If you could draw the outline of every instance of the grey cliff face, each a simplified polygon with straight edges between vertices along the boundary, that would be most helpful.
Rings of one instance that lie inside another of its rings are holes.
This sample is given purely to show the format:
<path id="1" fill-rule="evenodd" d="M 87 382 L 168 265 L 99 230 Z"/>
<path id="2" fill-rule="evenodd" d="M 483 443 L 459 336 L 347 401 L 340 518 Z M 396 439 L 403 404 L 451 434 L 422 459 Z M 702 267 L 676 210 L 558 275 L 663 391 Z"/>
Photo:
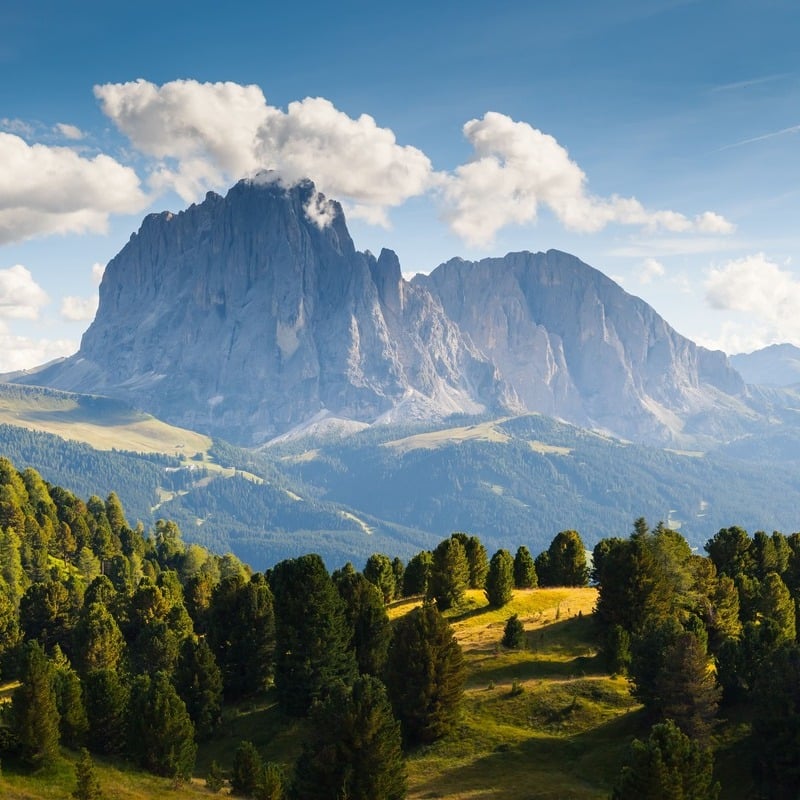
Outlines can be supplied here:
<path id="1" fill-rule="evenodd" d="M 678 441 L 683 433 L 716 435 L 711 417 L 701 423 L 711 408 L 721 404 L 744 413 L 744 384 L 723 353 L 708 351 L 679 335 L 647 304 L 623 291 L 616 283 L 571 255 L 552 250 L 546 253 L 514 253 L 473 263 L 455 259 L 440 266 L 428 276 L 417 276 L 413 281 L 434 293 L 450 316 L 495 365 L 528 410 L 558 416 L 576 424 L 602 429 L 633 440 Z"/>
<path id="2" fill-rule="evenodd" d="M 505 394 L 492 365 L 466 341 L 429 293 L 403 281 L 396 255 L 384 250 L 378 259 L 355 250 L 338 203 L 329 204 L 332 222 L 321 228 L 309 218 L 306 208 L 319 199 L 310 181 L 288 189 L 266 179 L 238 182 L 225 198 L 209 192 L 204 202 L 176 215 L 166 213 L 147 216 L 138 232 L 108 265 L 100 289 L 100 308 L 75 357 L 35 376 L 52 387 L 115 395 L 174 423 L 214 433 L 244 444 L 258 444 L 322 412 L 368 422 L 406 407 L 408 415 L 443 416 L 457 411 L 477 413 L 502 405 Z"/>
<path id="3" fill-rule="evenodd" d="M 743 382 L 723 353 L 707 351 L 676 333 L 649 305 L 625 292 L 606 276 L 564 252 L 518 253 L 473 263 L 454 258 L 427 275 L 404 281 L 396 254 L 384 249 L 378 257 L 355 251 L 339 204 L 323 200 L 309 181 L 287 189 L 267 175 L 235 185 L 224 198 L 216 194 L 178 214 L 150 215 L 104 272 L 98 313 L 75 356 L 16 380 L 75 391 L 104 394 L 122 399 L 171 422 L 247 445 L 259 444 L 313 420 L 340 418 L 362 422 L 440 419 L 452 413 L 516 413 L 534 411 L 638 441 L 684 444 L 730 438 L 756 417 Z M 321 227 L 313 220 L 323 210 L 330 223 Z"/>

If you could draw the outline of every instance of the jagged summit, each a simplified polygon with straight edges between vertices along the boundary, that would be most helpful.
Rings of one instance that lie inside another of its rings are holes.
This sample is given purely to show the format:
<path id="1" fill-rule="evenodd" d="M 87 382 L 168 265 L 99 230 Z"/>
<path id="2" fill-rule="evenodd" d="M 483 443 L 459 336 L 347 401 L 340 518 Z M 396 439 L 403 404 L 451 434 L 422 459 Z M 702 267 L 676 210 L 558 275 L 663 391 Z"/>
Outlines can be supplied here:
<path id="1" fill-rule="evenodd" d="M 632 440 L 679 444 L 729 439 L 759 415 L 748 406 L 747 388 L 723 354 L 707 351 L 676 333 L 652 308 L 579 259 L 559 251 L 513 253 L 476 262 L 454 259 L 407 282 L 396 254 L 384 248 L 378 257 L 355 250 L 341 205 L 320 195 L 310 180 L 287 187 L 272 173 L 262 173 L 234 185 L 225 197 L 212 193 L 180 213 L 150 214 L 104 272 L 97 315 L 75 356 L 14 379 L 21 382 L 119 397 L 170 422 L 246 444 L 258 444 L 307 425 L 434 419 L 453 414 L 540 412 Z"/>
<path id="2" fill-rule="evenodd" d="M 321 413 L 368 422 L 402 407 L 409 416 L 442 416 L 456 412 L 478 413 L 513 403 L 488 361 L 466 341 L 429 293 L 403 281 L 395 254 L 385 249 L 378 258 L 355 251 L 340 204 L 322 197 L 309 180 L 288 188 L 263 176 L 238 182 L 224 198 L 214 193 L 180 213 L 147 215 L 139 230 L 108 265 L 101 284 L 99 309 L 75 356 L 21 380 L 82 392 L 103 393 L 123 398 L 172 422 L 248 444 L 260 443 Z"/>

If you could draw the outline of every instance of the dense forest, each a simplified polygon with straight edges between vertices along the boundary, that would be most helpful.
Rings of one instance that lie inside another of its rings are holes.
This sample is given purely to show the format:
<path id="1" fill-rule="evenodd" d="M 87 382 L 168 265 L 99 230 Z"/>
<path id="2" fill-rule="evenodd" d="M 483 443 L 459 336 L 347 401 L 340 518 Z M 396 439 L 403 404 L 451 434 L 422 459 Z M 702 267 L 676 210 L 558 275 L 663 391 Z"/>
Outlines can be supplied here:
<path id="1" fill-rule="evenodd" d="M 173 520 L 131 527 L 115 493 L 84 501 L 29 469 L 19 472 L 7 458 L 0 458 L 0 678 L 9 691 L 0 719 L 2 766 L 35 774 L 57 760 L 63 748 L 75 751 L 75 798 L 101 797 L 94 760 L 121 758 L 178 786 L 195 775 L 198 745 L 224 735 L 223 709 L 269 692 L 285 722 L 310 720 L 293 763 L 268 761 L 250 740 L 239 741 L 229 762 L 209 764 L 203 776 L 209 792 L 227 786 L 238 796 L 260 798 L 403 798 L 408 793 L 407 759 L 436 742 L 458 739 L 467 677 L 464 654 L 449 621 L 470 593 L 482 592 L 487 607 L 502 614 L 518 595 L 560 587 L 596 586 L 596 609 L 586 621 L 607 673 L 627 676 L 633 701 L 641 706 L 641 723 L 626 762 L 607 792 L 614 798 L 716 798 L 725 790 L 726 775 L 715 768 L 716 731 L 728 715 L 745 720 L 754 786 L 763 798 L 796 798 L 800 792 L 800 657 L 796 621 L 800 590 L 800 536 L 722 528 L 705 545 L 706 557 L 693 552 L 679 532 L 638 519 L 630 536 L 600 540 L 589 558 L 579 532 L 564 529 L 536 556 L 526 545 L 489 554 L 479 537 L 458 531 L 407 560 L 374 552 L 359 571 L 349 563 L 331 573 L 317 554 L 283 560 L 264 572 L 254 572 L 233 555 L 219 555 L 185 541 Z M 530 632 L 517 614 L 505 614 L 500 647 L 510 651 L 532 646 Z M 402 598 L 413 599 L 401 615 L 388 615 Z"/>

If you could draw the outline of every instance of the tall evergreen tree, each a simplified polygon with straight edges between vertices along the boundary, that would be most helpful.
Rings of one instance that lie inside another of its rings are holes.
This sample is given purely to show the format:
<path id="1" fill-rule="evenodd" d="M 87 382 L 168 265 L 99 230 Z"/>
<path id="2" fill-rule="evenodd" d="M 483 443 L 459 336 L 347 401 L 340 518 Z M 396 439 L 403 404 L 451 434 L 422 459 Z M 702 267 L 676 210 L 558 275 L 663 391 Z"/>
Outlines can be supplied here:
<path id="1" fill-rule="evenodd" d="M 142 766 L 156 774 L 183 781 L 190 777 L 195 764 L 196 748 L 194 737 L 194 728 L 184 703 L 175 690 L 168 674 L 162 671 L 151 677 L 145 674 L 137 677 L 132 687 L 128 721 L 129 751 Z"/>
<path id="2" fill-rule="evenodd" d="M 446 610 L 457 605 L 462 601 L 469 583 L 469 567 L 464 546 L 458 538 L 452 537 L 442 541 L 433 552 L 432 564 L 429 575 L 427 590 L 427 598 L 436 600 L 438 607 L 442 610 Z"/>
<path id="3" fill-rule="evenodd" d="M 753 745 L 756 774 L 766 797 L 776 800 L 793 800 L 800 795 L 800 691 L 800 645 L 792 643 L 783 645 L 766 659 L 758 676 L 754 692 L 753 715 Z"/>
<path id="4" fill-rule="evenodd" d="M 703 748 L 687 736 L 671 721 L 653 726 L 649 739 L 645 743 L 634 739 L 631 755 L 631 763 L 623 769 L 617 784 L 612 793 L 612 800 L 716 800 L 719 796 L 721 786 L 713 780 L 713 758 L 710 751 Z"/>
<path id="5" fill-rule="evenodd" d="M 377 800 L 400 800 L 406 795 L 406 771 L 401 745 L 400 725 L 395 719 L 383 684 L 373 676 L 361 676 L 350 689 L 338 684 L 326 701 L 315 709 L 312 719 L 312 734 L 297 764 L 292 796 L 298 800 Z"/>
<path id="6" fill-rule="evenodd" d="M 408 742 L 432 742 L 450 732 L 455 725 L 465 682 L 465 667 L 462 651 L 447 622 L 433 603 L 427 602 L 397 621 L 387 663 L 387 687 L 396 714 L 401 723 L 404 739 Z"/>
<path id="7" fill-rule="evenodd" d="M 529 550 L 526 546 L 522 545 L 517 550 L 514 559 L 514 584 L 515 588 L 522 589 L 536 588 L 538 585 L 538 579 L 533 558 Z"/>
<path id="8" fill-rule="evenodd" d="M 76 671 L 71 668 L 66 660 L 64 664 L 56 666 L 54 677 L 58 711 L 60 716 L 60 730 L 61 740 L 70 747 L 74 748 L 83 744 L 89 729 L 89 724 L 84 701 L 81 681 Z"/>
<path id="9" fill-rule="evenodd" d="M 94 752 L 106 754 L 114 754 L 122 752 L 125 748 L 127 737 L 126 718 L 130 690 L 128 684 L 118 671 L 105 669 L 91 672 L 86 675 L 83 682 L 86 709 L 89 726 L 88 740 L 90 749 Z"/>
<path id="10" fill-rule="evenodd" d="M 343 602 L 320 556 L 312 554 L 278 563 L 273 569 L 270 578 L 275 600 L 276 635 L 275 684 L 281 706 L 290 714 L 303 715 L 314 701 L 322 699 L 337 681 L 349 682 L 356 676 L 356 664 L 354 654 L 349 646 L 354 634 L 346 620 Z"/>
<path id="11" fill-rule="evenodd" d="M 12 703 L 13 727 L 19 742 L 22 758 L 31 765 L 38 766 L 50 764 L 57 758 L 59 749 L 59 716 L 55 690 L 54 669 L 38 642 L 28 642 L 23 652 L 20 676 L 21 684 L 14 692 Z"/>
<path id="12" fill-rule="evenodd" d="M 189 637 L 183 642 L 175 674 L 175 686 L 184 703 L 195 727 L 197 739 L 204 739 L 210 736 L 216 727 L 221 715 L 223 687 L 222 675 L 211 650 L 205 638 Z"/>
<path id="13" fill-rule="evenodd" d="M 254 797 L 258 789 L 263 770 L 263 762 L 253 743 L 249 741 L 241 741 L 235 752 L 231 774 L 231 791 L 234 796 Z"/>
<path id="14" fill-rule="evenodd" d="M 573 530 L 566 530 L 557 534 L 550 544 L 544 570 L 545 575 L 539 575 L 541 585 L 558 586 L 585 586 L 588 581 L 588 569 L 585 549 L 581 538 L 578 532 Z M 539 563 L 536 567 L 539 573 Z"/>
<path id="15" fill-rule="evenodd" d="M 512 599 L 514 582 L 514 562 L 508 550 L 500 549 L 493 556 L 490 562 L 485 584 L 485 593 L 490 606 L 499 608 L 507 604 Z"/>
<path id="16" fill-rule="evenodd" d="M 391 560 L 385 554 L 375 553 L 368 558 L 363 572 L 364 577 L 371 583 L 376 586 L 381 593 L 384 603 L 389 604 L 394 598 L 396 587 L 396 580 L 394 571 Z"/>
<path id="17" fill-rule="evenodd" d="M 430 551 L 422 551 L 410 559 L 407 566 L 404 574 L 403 587 L 403 596 L 407 597 L 416 595 L 425 594 L 427 590 L 429 577 L 433 562 L 433 558 Z"/>

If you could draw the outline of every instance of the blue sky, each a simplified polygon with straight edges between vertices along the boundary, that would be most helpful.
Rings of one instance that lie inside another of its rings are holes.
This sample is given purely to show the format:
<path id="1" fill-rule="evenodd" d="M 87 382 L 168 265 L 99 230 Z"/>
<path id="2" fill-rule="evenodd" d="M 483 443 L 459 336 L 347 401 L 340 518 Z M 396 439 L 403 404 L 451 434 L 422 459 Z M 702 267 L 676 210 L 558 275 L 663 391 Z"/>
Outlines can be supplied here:
<path id="1" fill-rule="evenodd" d="M 478 258 L 519 250 L 563 249 L 576 254 L 652 304 L 680 332 L 708 346 L 740 353 L 780 340 L 800 344 L 799 142 L 800 138 L 800 4 L 786 0 L 494 2 L 455 2 L 259 4 L 195 2 L 5 2 L 0 8 L 0 370 L 24 368 L 75 350 L 90 320 L 101 270 L 150 211 L 181 209 L 210 189 L 220 191 L 260 167 L 277 168 L 288 181 L 307 174 L 327 194 L 343 201 L 357 248 L 378 251 L 383 245 L 398 251 L 405 272 L 428 271 L 451 256 Z"/>

